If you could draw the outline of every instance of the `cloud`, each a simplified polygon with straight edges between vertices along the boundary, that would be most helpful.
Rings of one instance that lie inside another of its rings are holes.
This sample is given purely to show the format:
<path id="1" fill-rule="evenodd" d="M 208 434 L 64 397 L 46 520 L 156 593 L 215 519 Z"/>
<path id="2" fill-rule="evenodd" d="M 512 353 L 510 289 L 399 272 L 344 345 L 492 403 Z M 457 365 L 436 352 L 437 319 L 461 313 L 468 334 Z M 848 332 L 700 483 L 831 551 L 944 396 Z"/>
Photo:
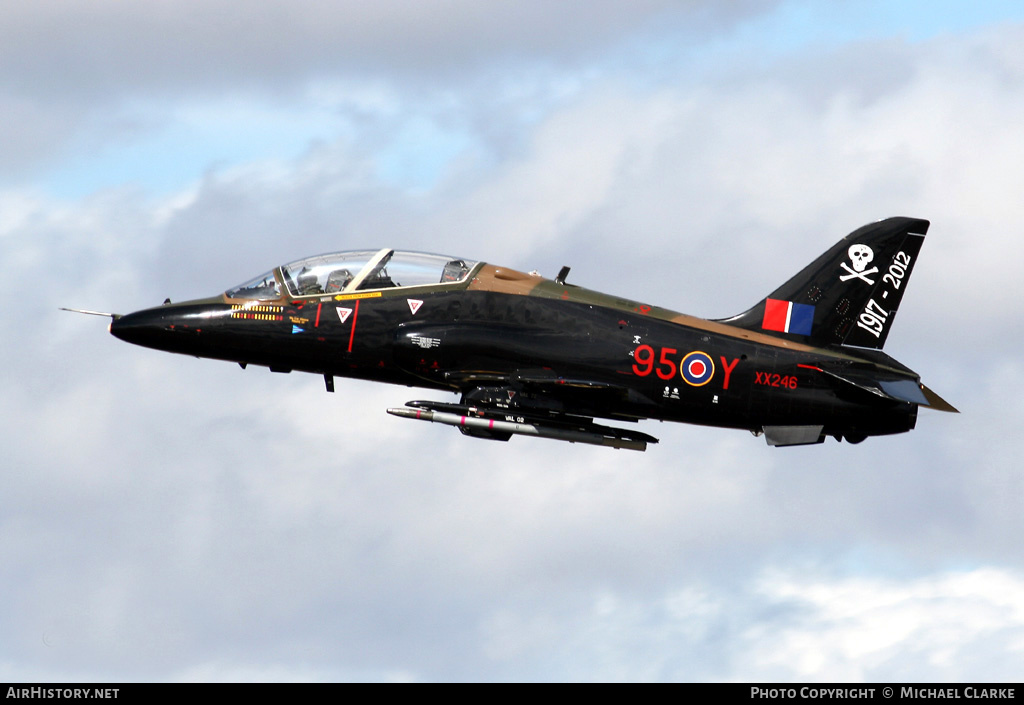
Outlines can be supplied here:
<path id="1" fill-rule="evenodd" d="M 609 47 L 622 48 L 657 29 L 667 18 L 688 41 L 697 41 L 703 32 L 727 28 L 770 7 L 763 3 L 683 4 L 652 0 L 625 5 L 613 2 L 495 2 L 482 9 L 477 3 L 456 0 L 427 4 L 398 0 L 376 3 L 262 0 L 240 12 L 234 4 L 222 2 L 153 2 L 144 7 L 126 7 L 117 2 L 65 3 L 44 2 L 0 10 L 0 114 L 8 117 L 8 137 L 0 151 L 8 167 L 4 181 L 50 178 L 62 192 L 89 185 L 101 175 L 124 179 L 153 159 L 175 163 L 161 176 L 149 176 L 150 182 L 177 189 L 185 168 L 203 168 L 213 162 L 258 157 L 296 156 L 295 139 L 326 139 L 341 112 L 371 109 L 374 121 L 381 120 L 377 98 L 388 93 L 423 103 L 472 93 L 474 102 L 488 95 L 500 110 L 526 110 L 514 76 L 535 98 L 547 92 L 536 85 L 553 79 L 564 88 L 577 84 L 581 67 L 593 65 Z M 228 128 L 222 124 L 241 104 L 248 114 Z M 281 128 L 281 109 L 287 103 L 289 126 Z"/>
<path id="2" fill-rule="evenodd" d="M 1023 647 L 1019 576 L 989 569 L 944 574 L 908 581 L 867 578 L 827 578 L 775 572 L 763 572 L 746 585 L 712 590 L 698 582 L 642 601 L 608 591 L 598 592 L 572 606 L 540 616 L 533 610 L 504 609 L 485 622 L 486 653 L 496 661 L 536 661 L 553 663 L 549 676 L 609 680 L 726 680 L 740 672 L 745 680 L 776 682 L 867 682 L 905 680 L 908 662 L 913 664 L 914 677 L 925 681 L 954 682 L 979 677 L 996 681 L 1006 680 Z M 984 664 L 973 655 L 980 644 L 994 659 Z"/>
<path id="3" fill-rule="evenodd" d="M 952 682 L 977 679 L 999 681 L 1007 679 L 1011 663 L 1020 658 L 1024 643 L 1022 589 L 1019 576 L 992 569 L 942 574 L 906 582 L 852 579 L 837 581 L 807 581 L 804 577 L 766 576 L 761 588 L 772 601 L 787 602 L 805 614 L 785 626 L 776 625 L 771 629 L 752 628 L 754 661 L 772 678 L 799 681 L 880 682 L 904 680 L 909 661 L 918 680 Z M 976 657 L 979 646 L 988 654 L 983 660 Z"/>
<path id="4" fill-rule="evenodd" d="M 665 17 L 697 38 L 700 32 L 720 30 L 771 7 L 761 3 L 741 2 L 718 5 L 647 0 L 626 6 L 613 2 L 565 2 L 553 5 L 536 2 L 493 2 L 485 8 L 465 0 L 451 0 L 427 5 L 401 0 L 373 3 L 263 0 L 242 12 L 228 2 L 155 2 L 146 7 L 125 7 L 113 1 L 71 5 L 47 2 L 4 10 L 2 64 L 11 67 L 4 80 L 9 90 L 30 94 L 54 91 L 80 95 L 102 95 L 108 91 L 147 90 L 161 86 L 276 85 L 327 73 L 420 77 L 447 73 L 464 75 L 468 69 L 516 59 L 560 61 L 572 57 L 594 59 L 595 50 L 642 31 L 651 32 Z"/>

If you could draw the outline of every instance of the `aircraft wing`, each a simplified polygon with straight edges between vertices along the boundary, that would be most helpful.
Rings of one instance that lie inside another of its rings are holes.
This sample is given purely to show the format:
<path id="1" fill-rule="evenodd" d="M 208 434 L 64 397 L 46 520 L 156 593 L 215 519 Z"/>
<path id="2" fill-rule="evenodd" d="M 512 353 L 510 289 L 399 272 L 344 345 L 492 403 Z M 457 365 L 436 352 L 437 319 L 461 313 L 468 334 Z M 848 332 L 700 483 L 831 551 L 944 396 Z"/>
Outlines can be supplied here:
<path id="1" fill-rule="evenodd" d="M 609 417 L 632 422 L 644 417 L 615 413 L 621 407 L 649 406 L 654 411 L 657 406 L 638 392 L 605 376 L 587 374 L 586 369 L 599 369 L 601 360 L 590 360 L 594 354 L 592 342 L 588 335 L 571 335 L 559 330 L 492 324 L 401 324 L 396 334 L 394 360 L 406 370 L 461 393 L 460 404 L 423 401 L 408 402 L 406 407 L 387 410 L 394 415 L 456 426 L 466 435 L 506 441 L 512 435 L 529 435 L 643 451 L 647 444 L 658 440 L 640 432 L 594 424 L 593 417 Z M 563 373 L 543 366 L 553 346 L 572 351 L 571 357 L 582 362 L 580 371 Z M 515 368 L 515 361 L 536 360 L 537 366 Z M 635 404 L 622 404 L 625 399 Z"/>
<path id="2" fill-rule="evenodd" d="M 485 385 L 504 384 L 554 390 L 567 389 L 578 389 L 596 391 L 602 391 L 627 395 L 630 390 L 626 386 L 580 377 L 566 377 L 558 375 L 550 370 L 539 369 L 523 371 L 519 370 L 508 374 L 498 374 L 482 372 L 445 372 L 445 379 L 462 389 Z"/>

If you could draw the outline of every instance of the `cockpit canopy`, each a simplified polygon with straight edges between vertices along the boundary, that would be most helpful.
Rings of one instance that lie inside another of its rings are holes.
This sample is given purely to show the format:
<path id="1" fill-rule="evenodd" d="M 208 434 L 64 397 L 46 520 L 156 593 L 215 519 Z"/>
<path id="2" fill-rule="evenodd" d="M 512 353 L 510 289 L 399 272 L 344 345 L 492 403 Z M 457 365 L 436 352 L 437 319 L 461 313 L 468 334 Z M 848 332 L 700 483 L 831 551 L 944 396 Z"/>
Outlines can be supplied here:
<path id="1" fill-rule="evenodd" d="M 287 296 L 295 297 L 334 295 L 347 292 L 434 285 L 454 284 L 464 281 L 478 263 L 443 255 L 386 249 L 378 250 L 350 251 L 320 255 L 293 262 L 266 273 L 226 292 L 227 298 L 269 300 L 282 297 L 282 285 Z"/>

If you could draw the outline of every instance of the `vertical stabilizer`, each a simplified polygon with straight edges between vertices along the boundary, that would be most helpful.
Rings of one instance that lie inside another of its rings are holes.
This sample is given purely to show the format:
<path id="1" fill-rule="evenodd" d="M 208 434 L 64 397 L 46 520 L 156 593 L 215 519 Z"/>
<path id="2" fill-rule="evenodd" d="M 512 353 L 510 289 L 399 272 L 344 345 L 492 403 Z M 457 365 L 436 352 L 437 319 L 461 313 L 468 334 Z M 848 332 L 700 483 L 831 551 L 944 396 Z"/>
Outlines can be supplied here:
<path id="1" fill-rule="evenodd" d="M 720 322 L 815 345 L 841 344 L 879 349 L 883 347 L 908 283 L 929 226 L 928 220 L 901 217 L 893 217 L 864 226 L 851 233 L 748 311 Z"/>

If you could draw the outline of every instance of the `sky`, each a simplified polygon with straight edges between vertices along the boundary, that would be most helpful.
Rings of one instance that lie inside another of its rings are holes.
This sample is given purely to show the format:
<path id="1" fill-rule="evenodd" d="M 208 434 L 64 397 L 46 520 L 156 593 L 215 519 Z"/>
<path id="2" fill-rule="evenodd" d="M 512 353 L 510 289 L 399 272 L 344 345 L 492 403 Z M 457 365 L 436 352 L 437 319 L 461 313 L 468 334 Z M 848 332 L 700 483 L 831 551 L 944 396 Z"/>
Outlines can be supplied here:
<path id="1" fill-rule="evenodd" d="M 0 681 L 1019 681 L 1024 657 L 1024 440 L 1024 372 L 1019 271 L 1024 253 L 1024 9 L 1016 2 L 754 1 L 471 0 L 348 2 L 278 0 L 133 2 L 0 3 L 0 266 L 11 302 L 3 310 L 0 491 Z M 123 344 L 107 334 L 105 320 L 59 312 L 61 306 L 120 312 L 219 293 L 279 264 L 321 252 L 389 246 L 444 253 L 554 275 L 565 264 L 580 285 L 704 317 L 722 318 L 745 310 L 854 228 L 893 215 L 927 218 L 932 227 L 885 349 L 963 413 L 921 412 L 914 432 L 860 443 L 774 449 L 745 432 L 649 422 L 639 428 L 662 439 L 644 454 L 525 438 L 497 444 L 385 415 L 411 398 L 455 399 L 449 395 L 340 379 L 330 395 L 319 378 L 167 354 Z"/>

